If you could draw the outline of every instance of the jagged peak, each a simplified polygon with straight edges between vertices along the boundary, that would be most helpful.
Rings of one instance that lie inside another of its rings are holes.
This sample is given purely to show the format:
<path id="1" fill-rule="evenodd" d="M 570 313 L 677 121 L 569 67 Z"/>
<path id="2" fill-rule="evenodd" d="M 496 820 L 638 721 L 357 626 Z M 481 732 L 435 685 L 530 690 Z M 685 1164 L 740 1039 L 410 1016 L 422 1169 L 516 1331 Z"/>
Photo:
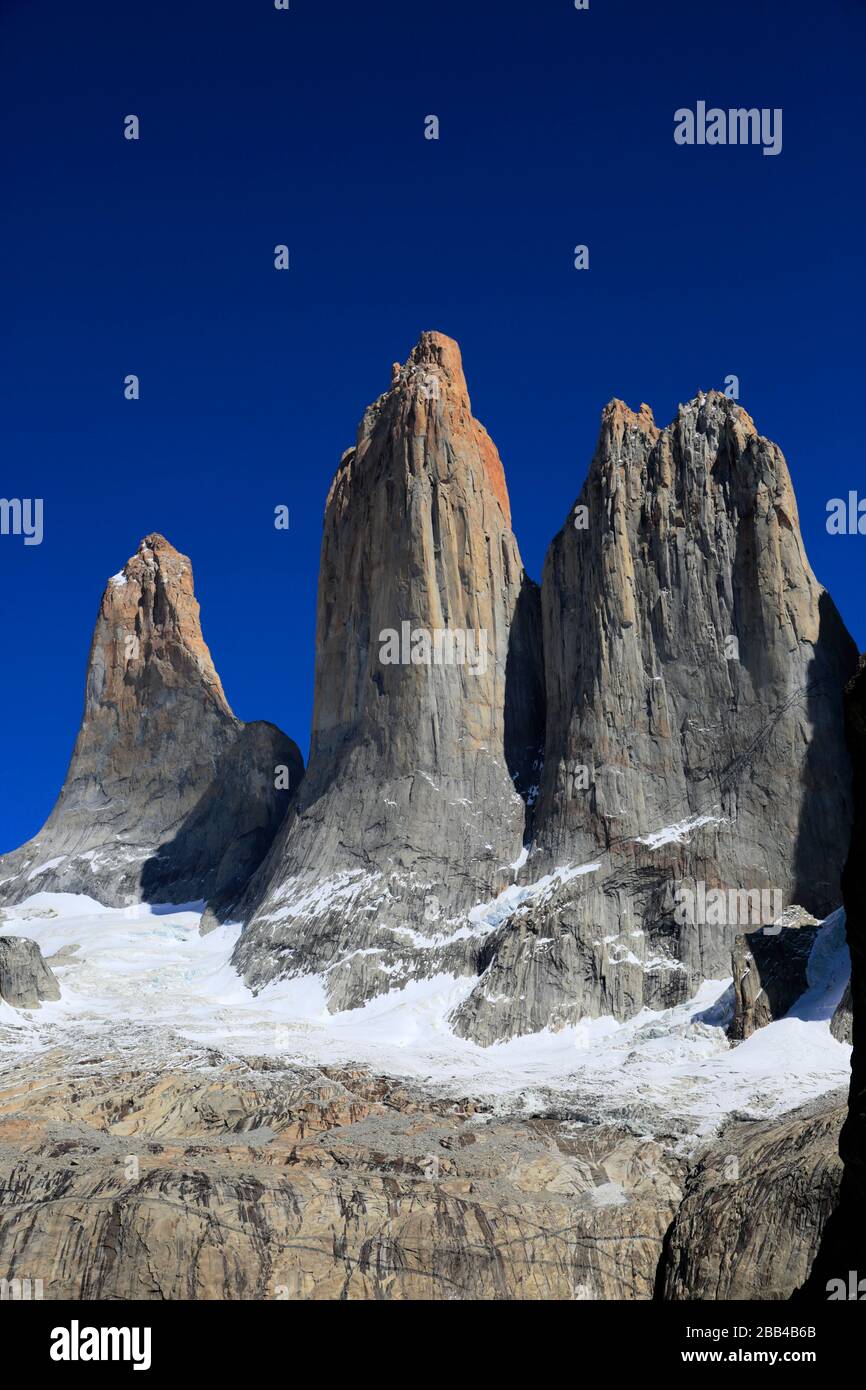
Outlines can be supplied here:
<path id="1" fill-rule="evenodd" d="M 683 426 L 697 425 L 703 431 L 710 427 L 720 431 L 724 429 L 731 430 L 740 448 L 744 450 L 751 439 L 771 445 L 772 441 L 764 440 L 759 434 L 753 419 L 738 402 L 716 388 L 708 391 L 699 390 L 689 401 L 679 403 L 675 418 L 664 428 L 656 424 L 651 407 L 643 402 L 636 412 L 619 398 L 612 398 L 603 409 L 596 455 L 607 455 L 613 447 L 616 452 L 630 429 L 639 431 L 650 446 Z"/>
<path id="2" fill-rule="evenodd" d="M 670 484 L 676 475 L 689 467 L 693 454 L 690 437 L 705 436 L 712 450 L 724 446 L 731 459 L 737 461 L 737 478 L 746 491 L 756 494 L 769 490 L 780 522 L 799 535 L 799 520 L 791 477 L 781 448 L 760 434 L 750 414 L 734 399 L 718 389 L 698 390 L 690 400 L 679 404 L 674 419 L 662 428 L 656 425 L 651 408 L 643 402 L 637 412 L 615 397 L 603 408 L 597 444 L 579 502 L 586 488 L 597 482 L 605 496 L 618 499 L 617 505 L 623 505 L 628 494 L 619 490 L 630 478 L 633 497 L 636 486 L 640 492 L 649 475 Z M 708 473 L 705 480 L 709 487 L 712 475 Z"/>
<path id="3" fill-rule="evenodd" d="M 471 410 L 460 348 L 455 340 L 437 331 L 429 330 L 422 333 L 404 365 L 395 362 L 392 367 L 391 391 L 414 388 L 429 399 L 442 395 L 457 399 L 467 410 Z"/>
<path id="4" fill-rule="evenodd" d="M 698 390 L 693 398 L 678 405 L 677 420 L 690 415 L 700 414 L 733 423 L 747 435 L 757 435 L 757 429 L 751 416 L 737 401 L 719 390 L 713 388 L 708 391 Z"/>
<path id="5" fill-rule="evenodd" d="M 751 416 L 737 401 L 713 387 L 708 391 L 699 389 L 691 399 L 678 405 L 676 418 L 666 427 L 657 426 L 651 406 L 643 402 L 636 411 L 620 398 L 612 398 L 604 407 L 602 413 L 602 427 L 608 425 L 637 428 L 648 434 L 660 434 L 664 428 L 672 429 L 681 418 L 702 413 L 734 421 L 749 433 L 757 434 L 757 429 Z"/>
<path id="6" fill-rule="evenodd" d="M 190 559 L 181 553 L 160 533 L 153 532 L 142 538 L 135 552 L 126 562 L 122 569 L 108 580 L 108 592 L 122 587 L 131 579 L 140 579 L 144 572 L 158 569 L 170 571 L 179 578 L 187 577 L 188 586 L 192 588 L 192 572 Z"/>
<path id="7" fill-rule="evenodd" d="M 455 374 L 463 375 L 462 354 L 458 343 L 450 337 L 438 331 L 429 330 L 422 332 L 407 361 L 407 365 L 437 365 Z"/>
<path id="8" fill-rule="evenodd" d="M 138 553 L 150 552 L 159 555 L 179 556 L 179 552 L 161 533 L 153 532 L 143 538 L 139 544 Z"/>
<path id="9" fill-rule="evenodd" d="M 184 679 L 202 682 L 226 718 L 236 723 L 201 629 L 200 608 L 195 596 L 191 561 L 157 531 L 146 534 L 121 570 L 107 581 L 94 635 L 87 681 L 86 705 L 88 713 L 101 706 L 122 707 L 130 691 L 146 686 L 183 684 Z M 169 651 L 186 653 L 184 658 L 166 656 Z"/>
<path id="10" fill-rule="evenodd" d="M 404 364 L 393 362 L 391 386 L 365 409 L 358 428 L 355 445 L 343 452 L 328 493 L 325 508 L 326 516 L 337 500 L 342 507 L 374 440 L 383 438 L 381 431 L 421 433 L 430 428 L 435 435 L 467 438 L 480 456 L 486 479 L 509 528 L 511 523 L 510 505 L 504 471 L 497 449 L 484 427 L 473 416 L 458 342 L 441 332 L 429 330 L 422 333 Z"/>
<path id="11" fill-rule="evenodd" d="M 625 402 L 618 398 L 612 398 L 602 410 L 602 427 L 609 425 L 637 428 L 648 434 L 657 435 L 659 431 L 656 425 L 651 407 L 642 402 L 637 412 L 631 409 Z"/>

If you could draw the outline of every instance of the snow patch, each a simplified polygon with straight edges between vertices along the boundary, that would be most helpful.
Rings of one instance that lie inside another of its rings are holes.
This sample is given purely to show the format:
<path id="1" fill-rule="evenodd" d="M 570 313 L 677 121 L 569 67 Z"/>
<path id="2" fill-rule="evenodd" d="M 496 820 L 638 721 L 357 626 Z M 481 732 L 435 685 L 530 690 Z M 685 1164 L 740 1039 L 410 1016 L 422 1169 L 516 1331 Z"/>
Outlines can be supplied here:
<path id="1" fill-rule="evenodd" d="M 59 866 L 65 860 L 66 856 L 61 855 L 38 866 L 29 872 L 26 881 L 29 882 Z"/>
<path id="2" fill-rule="evenodd" d="M 41 892 L 21 905 L 29 919 L 6 919 L 4 928 L 36 940 L 46 958 L 75 945 L 54 968 L 63 995 L 28 1016 L 0 1007 L 0 1055 L 12 1061 L 63 1045 L 107 1058 L 126 1045 L 155 1064 L 173 1065 L 179 1037 L 233 1056 L 265 1056 L 312 1065 L 353 1063 L 434 1086 L 446 1092 L 490 1098 L 497 1107 L 529 1113 L 542 1104 L 566 1104 L 603 1117 L 650 1125 L 690 1146 L 711 1132 L 734 1110 L 759 1117 L 777 1114 L 848 1083 L 850 1048 L 832 1038 L 828 1023 L 846 973 L 840 913 L 832 916 L 817 937 L 809 964 L 810 988 L 789 1014 L 732 1049 L 724 1031 L 731 1005 L 730 980 L 706 981 L 691 1000 L 659 1013 L 647 1009 L 623 1024 L 607 1017 L 515 1038 L 485 1048 L 453 1034 L 448 1018 L 478 985 L 477 977 L 441 973 L 379 996 L 358 1009 L 329 1014 L 324 976 L 274 981 L 254 996 L 229 963 L 241 928 L 226 923 L 202 938 L 198 911 L 145 906 L 111 910 L 84 896 Z M 553 891 L 561 879 L 559 871 L 529 891 Z M 51 909 L 57 916 L 33 919 L 32 908 Z M 561 872 L 573 876 L 594 871 L 594 865 Z"/>
<path id="3" fill-rule="evenodd" d="M 689 832 L 708 824 L 724 824 L 726 818 L 710 814 L 705 814 L 691 817 L 644 836 L 637 836 L 635 842 L 645 844 L 653 850 L 670 843 L 686 843 Z"/>

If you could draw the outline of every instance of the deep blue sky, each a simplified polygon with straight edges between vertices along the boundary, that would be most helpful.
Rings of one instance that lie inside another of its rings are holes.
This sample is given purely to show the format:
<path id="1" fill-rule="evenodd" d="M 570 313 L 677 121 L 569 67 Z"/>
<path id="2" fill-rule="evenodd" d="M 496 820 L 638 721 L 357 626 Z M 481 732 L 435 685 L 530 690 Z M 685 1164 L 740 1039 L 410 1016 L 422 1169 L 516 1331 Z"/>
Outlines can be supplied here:
<path id="1" fill-rule="evenodd" d="M 0 375 L 3 444 L 0 497 L 44 497 L 46 536 L 41 548 L 0 536 L 0 612 L 4 650 L 0 703 L 0 851 L 36 833 L 58 792 L 80 718 L 88 646 L 102 586 L 153 529 L 192 557 L 206 638 L 237 715 L 274 720 L 308 749 L 318 553 L 326 488 L 366 404 L 383 390 L 423 329 L 438 328 L 460 340 L 475 412 L 496 439 L 506 467 L 518 540 L 532 575 L 582 484 L 606 400 L 648 401 L 662 424 L 697 390 L 739 375 L 742 403 L 789 458 L 810 560 L 864 647 L 864 538 L 826 535 L 826 499 L 866 485 L 861 404 L 864 372 L 863 167 L 866 5 L 860 0 L 596 0 L 582 13 L 568 0 L 294 1 L 286 14 L 266 0 L 152 0 L 137 6 L 110 0 L 0 0 L 3 318 L 12 328 Z M 783 153 L 768 159 L 756 148 L 680 148 L 673 142 L 673 111 L 703 99 L 720 106 L 783 107 Z M 122 378 L 135 371 L 143 382 L 140 402 L 123 401 Z M 423 139 L 423 117 L 435 112 L 442 123 L 439 143 Z M 291 246 L 290 272 L 273 270 L 274 244 Z M 590 245 L 590 272 L 573 270 L 574 244 Z M 141 117 L 140 142 L 123 140 L 124 115 Z M 272 529 L 276 504 L 291 507 L 289 533 Z"/>

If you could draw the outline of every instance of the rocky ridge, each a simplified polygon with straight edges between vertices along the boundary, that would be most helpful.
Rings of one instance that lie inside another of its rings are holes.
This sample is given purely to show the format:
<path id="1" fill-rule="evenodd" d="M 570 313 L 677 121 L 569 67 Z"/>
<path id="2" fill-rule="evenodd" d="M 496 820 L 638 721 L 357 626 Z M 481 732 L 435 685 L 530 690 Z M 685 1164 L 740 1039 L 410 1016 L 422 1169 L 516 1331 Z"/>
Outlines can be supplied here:
<path id="1" fill-rule="evenodd" d="M 839 1200 L 842 1174 L 837 1142 L 844 1111 L 844 1096 L 838 1093 L 772 1121 L 732 1121 L 690 1170 L 682 1202 L 666 1239 L 659 1275 L 659 1296 L 669 1300 L 777 1300 L 790 1298 L 808 1279 L 826 1229 Z"/>
<path id="2" fill-rule="evenodd" d="M 855 665 L 855 647 L 807 562 L 786 460 L 735 401 L 701 392 L 666 429 L 615 400 L 606 409 L 587 482 L 548 554 L 540 591 L 525 575 L 513 531 L 502 463 L 486 431 L 473 417 L 458 345 L 440 333 L 426 333 L 360 422 L 356 445 L 343 455 L 326 503 L 319 583 L 314 719 L 307 775 L 295 746 L 269 724 L 241 726 L 231 713 L 201 635 L 188 560 L 154 535 L 106 589 L 91 654 L 84 721 L 60 799 L 40 837 L 0 862 L 0 894 L 13 901 L 40 887 L 92 892 L 106 902 L 208 898 L 203 931 L 229 916 L 246 924 L 232 961 L 253 990 L 285 976 L 320 975 L 331 1010 L 357 1008 L 379 994 L 443 973 L 479 980 L 451 1019 L 458 1034 L 484 1044 L 605 1014 L 621 1019 L 691 998 L 703 979 L 724 977 L 742 926 L 768 924 L 795 901 L 819 918 L 833 908 L 851 814 L 840 691 Z M 273 788 L 274 766 L 290 766 L 292 794 Z M 699 907 L 710 893 L 735 904 L 713 915 Z M 758 920 L 740 910 L 758 896 Z"/>

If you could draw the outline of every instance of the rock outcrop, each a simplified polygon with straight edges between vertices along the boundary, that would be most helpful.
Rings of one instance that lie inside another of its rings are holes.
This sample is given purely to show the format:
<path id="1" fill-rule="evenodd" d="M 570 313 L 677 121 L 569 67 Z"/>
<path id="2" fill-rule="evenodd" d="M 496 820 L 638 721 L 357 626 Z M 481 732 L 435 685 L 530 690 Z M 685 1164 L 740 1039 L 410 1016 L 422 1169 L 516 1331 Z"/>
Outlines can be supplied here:
<path id="1" fill-rule="evenodd" d="M 0 1000 L 18 1009 L 37 1009 L 42 1001 L 60 999 L 60 989 L 56 978 L 44 959 L 37 943 L 27 938 L 0 934 Z"/>
<path id="2" fill-rule="evenodd" d="M 731 1121 L 689 1174 L 684 1197 L 665 1243 L 665 1256 L 660 1268 L 659 1293 L 662 1298 L 677 1300 L 777 1300 L 790 1298 L 809 1276 L 826 1229 L 839 1200 L 842 1170 L 837 1150 L 839 1129 L 844 1113 L 844 1096 L 838 1093 L 769 1121 Z"/>
<path id="3" fill-rule="evenodd" d="M 121 572 L 109 580 L 100 605 L 87 672 L 84 715 L 63 788 L 48 821 L 34 840 L 0 860 L 0 901 L 17 902 L 38 891 L 84 892 L 112 906 L 139 900 L 180 902 L 235 894 L 260 862 L 284 816 L 290 793 L 274 783 L 299 784 L 304 766 L 296 746 L 270 723 L 243 724 L 232 714 L 201 632 L 190 561 L 156 533 L 145 538 Z M 287 767 L 287 775 L 278 780 L 276 767 Z"/>
<path id="4" fill-rule="evenodd" d="M 839 1041 L 851 1046 L 853 1039 L 853 1001 L 850 980 L 831 1019 L 831 1034 Z"/>
<path id="5" fill-rule="evenodd" d="M 441 1101 L 396 1081 L 351 1070 L 258 1069 L 216 1059 L 156 1075 L 95 1068 L 54 1054 L 35 1072 L 9 1069 L 0 1082 L 0 1278 L 42 1277 L 45 1299 L 650 1299 L 662 1246 L 682 1189 L 683 1165 L 654 1142 L 612 1127 L 566 1124 L 554 1119 L 499 1119 L 471 1101 Z"/>
<path id="6" fill-rule="evenodd" d="M 728 1033 L 733 1040 L 743 1041 L 758 1029 L 785 1015 L 808 987 L 808 964 L 820 924 L 802 908 L 794 907 L 777 923 L 737 937 L 734 944 L 731 966 L 736 1010 Z"/>
<path id="7" fill-rule="evenodd" d="M 314 712 L 309 765 L 297 799 L 264 865 L 234 915 L 248 921 L 233 960 L 253 988 L 281 976 L 325 970 L 331 1007 L 347 1007 L 437 968 L 436 943 L 449 939 L 471 907 L 510 883 L 523 843 L 527 807 L 518 792 L 530 780 L 543 721 L 537 591 L 526 578 L 512 529 L 504 475 L 496 447 L 471 412 L 458 344 L 438 333 L 424 333 L 404 366 L 394 365 L 391 388 L 365 412 L 354 446 L 343 457 L 327 498 L 319 580 Z M 467 946 L 454 968 L 473 969 Z"/>
<path id="8" fill-rule="evenodd" d="M 273 1059 L 233 1060 L 211 1050 L 205 1054 L 177 1038 L 175 1066 L 137 1069 L 127 1059 L 82 1059 L 57 1049 L 25 1065 L 8 1063 L 0 1074 L 0 1278 L 42 1278 L 45 1299 L 508 1300 L 786 1299 L 805 1281 L 838 1199 L 842 1168 L 836 1151 L 845 1098 L 839 1093 L 769 1121 L 731 1121 L 690 1165 L 663 1144 L 610 1124 L 591 1124 L 555 1115 L 501 1116 L 479 1100 L 438 1097 L 411 1083 L 352 1068 L 290 1068 Z"/>
<path id="9" fill-rule="evenodd" d="M 562 886 L 535 912 L 524 904 L 499 922 L 480 956 L 482 980 L 457 1017 L 458 1030 L 482 1043 L 593 1013 L 626 1015 L 692 994 L 701 979 L 726 976 L 735 939 L 747 927 L 771 923 L 793 902 L 822 918 L 839 904 L 839 879 L 852 815 L 840 693 L 857 660 L 853 641 L 807 563 L 786 460 L 736 403 L 713 391 L 681 407 L 674 423 L 660 431 L 646 405 L 636 414 L 616 400 L 605 409 L 597 452 L 578 502 L 548 552 L 542 585 L 547 714 L 544 766 L 532 849 L 519 877 L 522 884 L 554 872 Z"/>
<path id="10" fill-rule="evenodd" d="M 862 1296 L 857 1287 L 866 1269 L 866 656 L 862 656 L 857 671 L 845 690 L 845 728 L 853 770 L 854 820 L 842 882 L 846 932 L 851 961 L 851 979 L 831 1022 L 831 1030 L 838 1040 L 852 1043 L 851 1082 L 838 1145 L 843 1167 L 839 1196 L 825 1229 L 816 1259 L 798 1294 L 801 1299 L 827 1301 L 831 1289 L 846 1291 L 854 1284 L 854 1295 L 844 1291 L 841 1297 Z"/>
<path id="11" fill-rule="evenodd" d="M 695 816 L 713 816 L 719 826 L 719 867 L 732 887 L 777 888 L 821 917 L 838 905 L 839 876 L 850 817 L 840 691 L 855 667 L 856 649 L 829 597 L 814 578 L 803 548 L 794 494 L 784 458 L 739 405 L 715 391 L 682 406 L 673 424 L 659 431 L 646 405 L 636 415 L 617 400 L 605 409 L 597 452 L 573 514 L 550 548 L 542 584 L 548 711 L 544 776 L 538 818 L 538 849 L 558 862 L 584 862 L 598 851 Z M 589 770 L 589 787 L 575 785 L 574 768 Z"/>
<path id="12" fill-rule="evenodd" d="M 860 1222 L 861 1238 L 861 1259 L 866 1262 L 866 1099 L 866 659 L 865 655 L 845 692 L 846 731 L 853 766 L 854 816 L 849 852 L 843 875 L 843 895 L 846 914 L 846 927 L 852 965 L 850 996 L 852 1056 L 852 1075 L 848 1112 L 840 1142 L 852 1208 Z"/>

